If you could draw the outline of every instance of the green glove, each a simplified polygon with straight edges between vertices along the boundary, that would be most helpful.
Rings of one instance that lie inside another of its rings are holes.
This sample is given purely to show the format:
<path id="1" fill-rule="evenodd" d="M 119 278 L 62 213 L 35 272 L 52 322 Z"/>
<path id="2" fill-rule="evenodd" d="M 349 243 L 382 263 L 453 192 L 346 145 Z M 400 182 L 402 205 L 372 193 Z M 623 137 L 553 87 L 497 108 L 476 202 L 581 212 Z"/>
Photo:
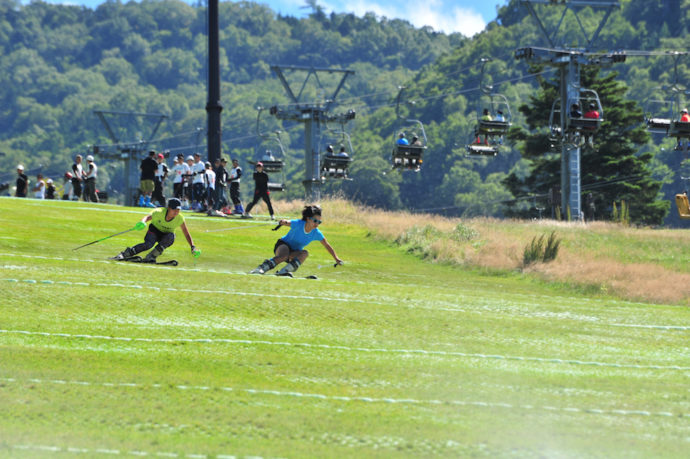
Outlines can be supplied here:
<path id="1" fill-rule="evenodd" d="M 135 230 L 141 230 L 145 228 L 146 228 L 146 224 L 144 222 L 140 221 L 139 222 L 138 221 L 134 227 Z"/>
<path id="2" fill-rule="evenodd" d="M 195 247 L 197 246 L 192 246 L 191 249 L 192 255 L 196 258 L 197 258 L 201 255 L 201 251 L 200 250 Z"/>

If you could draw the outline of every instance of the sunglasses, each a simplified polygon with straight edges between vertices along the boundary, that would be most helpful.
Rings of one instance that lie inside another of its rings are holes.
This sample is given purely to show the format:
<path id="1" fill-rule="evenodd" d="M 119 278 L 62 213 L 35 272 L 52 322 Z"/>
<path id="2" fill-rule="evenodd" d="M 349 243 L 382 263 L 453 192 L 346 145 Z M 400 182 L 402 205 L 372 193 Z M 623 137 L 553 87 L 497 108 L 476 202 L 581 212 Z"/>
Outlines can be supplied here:
<path id="1" fill-rule="evenodd" d="M 317 224 L 321 224 L 322 222 L 323 221 L 318 219 L 312 218 L 311 219 L 312 221 Z"/>

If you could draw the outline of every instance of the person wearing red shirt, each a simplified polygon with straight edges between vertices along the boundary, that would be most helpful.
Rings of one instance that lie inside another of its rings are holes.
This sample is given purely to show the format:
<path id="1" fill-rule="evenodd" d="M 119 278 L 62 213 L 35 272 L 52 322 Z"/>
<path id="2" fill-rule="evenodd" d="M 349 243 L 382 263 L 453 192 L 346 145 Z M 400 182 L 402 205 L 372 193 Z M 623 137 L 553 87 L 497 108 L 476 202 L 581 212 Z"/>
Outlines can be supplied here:
<path id="1" fill-rule="evenodd" d="M 690 123 L 690 116 L 687 109 L 683 108 L 681 111 L 681 116 L 679 121 L 683 123 Z M 676 148 L 678 150 L 683 150 L 682 139 L 683 138 L 679 138 L 678 140 L 678 144 Z M 686 140 L 686 146 L 690 147 L 688 140 Z"/>

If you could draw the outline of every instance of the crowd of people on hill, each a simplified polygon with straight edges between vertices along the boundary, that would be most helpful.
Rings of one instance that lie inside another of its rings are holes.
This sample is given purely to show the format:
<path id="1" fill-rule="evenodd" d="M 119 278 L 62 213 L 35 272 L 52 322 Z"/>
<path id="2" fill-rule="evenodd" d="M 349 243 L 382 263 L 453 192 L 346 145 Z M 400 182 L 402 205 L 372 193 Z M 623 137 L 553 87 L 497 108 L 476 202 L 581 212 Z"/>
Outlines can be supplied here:
<path id="1" fill-rule="evenodd" d="M 191 210 L 219 216 L 234 215 L 251 218 L 250 210 L 262 199 L 266 203 L 270 216 L 274 214 L 268 187 L 268 176 L 263 170 L 263 164 L 258 161 L 253 177 L 256 189 L 253 201 L 249 205 L 246 210 L 243 206 L 240 193 L 240 185 L 243 172 L 238 159 L 234 158 L 230 167 L 226 158 L 216 159 L 213 165 L 208 161 L 202 161 L 200 153 L 186 156 L 179 154 L 174 157 L 172 167 L 166 164 L 166 154 L 151 150 L 140 164 L 139 196 L 135 204 L 140 207 L 165 207 L 168 200 L 165 195 L 166 181 L 171 178 L 173 197 L 180 199 L 180 210 Z M 22 163 L 17 166 L 17 174 L 13 196 L 41 199 L 59 199 L 75 201 L 99 202 L 101 196 L 106 195 L 97 189 L 98 168 L 92 155 L 86 156 L 86 165 L 82 155 L 76 155 L 70 169 L 64 173 L 62 182 L 59 186 L 51 179 L 38 172 L 35 179 L 29 178 Z"/>
<path id="2" fill-rule="evenodd" d="M 63 182 L 60 187 L 50 178 L 45 176 L 40 172 L 36 173 L 35 180 L 30 179 L 25 170 L 24 165 L 20 164 L 16 167 L 17 173 L 13 196 L 23 198 L 75 200 L 83 199 L 88 202 L 100 202 L 99 193 L 96 187 L 98 168 L 92 155 L 86 157 L 87 166 L 83 166 L 83 156 L 76 155 L 74 162 L 69 171 L 65 172 L 63 176 Z"/>
<path id="3" fill-rule="evenodd" d="M 180 154 L 176 155 L 170 168 L 165 164 L 165 155 L 152 150 L 140 163 L 140 195 L 137 203 L 138 207 L 165 207 L 167 202 L 164 192 L 166 179 L 172 176 L 172 185 L 173 197 L 180 201 L 180 209 L 206 213 L 210 216 L 219 216 L 234 215 L 251 218 L 250 210 L 261 200 L 265 202 L 271 218 L 275 216 L 270 198 L 269 175 L 263 171 L 263 162 L 257 162 L 253 176 L 255 191 L 253 199 L 245 210 L 240 193 L 240 185 L 243 172 L 238 159 L 233 158 L 229 167 L 227 158 L 223 157 L 216 159 L 212 165 L 210 161 L 204 161 L 199 153 L 187 156 Z"/>

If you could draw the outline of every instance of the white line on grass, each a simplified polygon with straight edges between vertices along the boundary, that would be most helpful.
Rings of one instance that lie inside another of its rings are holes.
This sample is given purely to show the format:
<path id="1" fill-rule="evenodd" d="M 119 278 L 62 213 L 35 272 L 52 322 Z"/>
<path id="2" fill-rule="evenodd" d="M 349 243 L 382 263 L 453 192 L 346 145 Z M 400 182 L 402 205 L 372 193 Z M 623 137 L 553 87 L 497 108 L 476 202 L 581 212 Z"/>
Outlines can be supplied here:
<path id="1" fill-rule="evenodd" d="M 244 271 L 235 271 L 197 268 L 154 266 L 147 264 L 131 264 L 128 266 L 134 266 L 145 269 L 166 269 L 187 272 L 224 274 L 233 275 L 249 275 Z M 605 302 L 592 298 L 580 297 L 552 296 L 548 298 L 555 300 L 561 300 L 570 302 L 585 303 L 598 303 L 606 306 L 615 305 L 629 305 L 633 306 L 646 305 L 646 303 L 633 302 L 620 300 L 607 300 Z M 92 263 L 102 263 L 113 264 L 113 260 L 54 257 L 13 253 L 0 253 L 0 256 L 13 257 L 20 257 L 34 259 L 42 259 L 60 261 L 68 261 Z M 371 286 L 376 285 L 382 285 L 399 287 L 398 285 L 387 282 L 375 282 L 368 280 L 364 281 L 354 281 L 352 283 Z M 533 300 L 535 296 L 511 291 L 510 296 Z M 568 317 L 569 320 L 573 320 L 589 322 L 596 322 L 598 318 L 586 318 Z M 429 288 L 436 289 L 425 284 L 412 284 L 406 283 L 407 287 Z M 437 310 L 442 310 L 466 312 L 476 312 L 481 313 L 481 311 L 467 311 L 453 308 L 445 309 L 434 308 Z M 456 299 L 460 296 L 456 293 L 444 295 Z M 522 302 L 526 306 L 530 304 Z"/>
<path id="2" fill-rule="evenodd" d="M 118 283 L 94 283 L 82 282 L 62 281 L 26 279 L 14 279 L 6 278 L 0 280 L 6 282 L 36 284 L 44 286 L 59 285 L 66 285 L 106 287 L 114 287 L 140 290 L 143 289 L 149 289 L 157 291 L 183 292 L 217 294 L 228 295 L 247 296 L 309 300 L 314 300 L 336 302 L 356 303 L 382 305 L 382 306 L 391 305 L 398 307 L 398 304 L 377 302 L 376 301 L 347 298 L 326 297 L 321 295 L 317 296 L 278 294 L 272 294 L 261 292 L 251 292 L 220 290 L 202 289 L 161 287 L 131 284 L 127 285 Z M 444 309 L 420 307 L 424 309 L 439 310 Z M 409 305 L 405 307 L 415 307 Z"/>
<path id="3" fill-rule="evenodd" d="M 611 326 L 621 327 L 636 328 L 650 329 L 663 330 L 673 330 L 686 331 L 690 331 L 690 326 L 661 325 L 654 325 L 632 324 L 624 324 L 612 323 Z"/>
<path id="4" fill-rule="evenodd" d="M 157 291 L 203 293 L 227 295 L 297 299 L 304 300 L 320 300 L 334 302 L 346 302 L 384 306 L 390 306 L 396 308 L 419 309 L 423 310 L 478 314 L 483 315 L 483 309 L 475 310 L 457 307 L 428 306 L 405 303 L 400 301 L 394 302 L 384 302 L 365 299 L 335 297 L 300 295 L 277 294 L 222 290 L 200 289 L 191 289 L 167 287 L 160 287 L 148 285 L 144 286 L 135 284 L 74 282 L 65 280 L 55 281 L 47 279 L 38 280 L 32 279 L 23 279 L 5 278 L 0 281 L 11 282 L 19 282 L 44 285 L 68 285 L 124 288 L 131 289 L 151 289 Z M 582 321 L 605 326 L 648 328 L 672 330 L 690 330 L 690 327 L 672 326 L 651 326 L 618 324 L 612 323 L 607 324 L 593 320 L 567 316 L 564 320 Z M 207 270 L 206 272 L 224 273 L 221 271 Z M 47 258 L 49 257 L 29 256 L 33 258 Z M 190 271 L 202 271 L 197 269 L 186 269 Z M 539 319 L 544 318 L 539 316 L 532 317 Z M 238 274 L 238 273 L 224 272 L 228 274 Z M 151 266 L 144 264 L 136 264 L 138 265 Z M 170 269 L 180 269 L 178 268 L 166 268 Z M 0 256 L 5 255 L 0 252 Z M 156 265 L 156 269 L 161 268 Z M 243 275 L 247 273 L 239 273 Z"/>
<path id="5" fill-rule="evenodd" d="M 690 371 L 690 367 L 612 363 L 553 358 L 531 357 L 508 355 L 499 355 L 414 349 L 394 349 L 353 347 L 338 345 L 307 343 L 278 342 L 263 340 L 227 339 L 219 338 L 147 338 L 117 337 L 97 335 L 41 332 L 18 330 L 10 330 L 0 329 L 0 334 L 17 334 L 31 336 L 55 337 L 69 339 L 86 339 L 131 342 L 162 343 L 231 344 L 260 345 L 322 349 L 351 352 L 378 353 L 384 353 L 457 357 L 494 360 L 504 360 L 587 366 L 631 369 L 656 370 Z"/>
<path id="6" fill-rule="evenodd" d="M 282 397 L 294 397 L 319 400 L 342 402 L 384 403 L 388 404 L 464 406 L 494 408 L 553 411 L 567 413 L 573 413 L 649 417 L 654 416 L 674 418 L 690 419 L 690 414 L 683 413 L 657 412 L 642 410 L 631 410 L 566 407 L 542 406 L 493 402 L 458 400 L 439 400 L 431 399 L 423 400 L 407 398 L 406 399 L 367 397 L 336 396 L 314 393 L 301 393 L 303 392 L 244 388 L 165 384 L 120 383 L 56 380 L 30 378 L 24 381 L 13 378 L 0 378 L 0 380 L 9 383 L 16 383 L 74 385 L 97 387 L 102 386 L 106 387 L 168 389 L 196 391 L 220 391 L 251 394 L 256 395 L 270 395 Z"/>
<path id="7" fill-rule="evenodd" d="M 11 446 L 12 449 L 23 451 L 35 451 L 57 453 L 92 454 L 120 455 L 164 457 L 198 459 L 213 457 L 223 459 L 233 459 L 237 457 L 236 455 L 216 454 L 209 456 L 205 454 L 184 454 L 169 452 L 151 452 L 139 450 L 134 450 L 124 451 L 115 449 L 101 448 L 95 448 L 91 449 L 85 448 L 65 447 L 45 445 L 20 444 Z M 261 459 L 261 457 L 253 455 L 254 458 Z"/>

